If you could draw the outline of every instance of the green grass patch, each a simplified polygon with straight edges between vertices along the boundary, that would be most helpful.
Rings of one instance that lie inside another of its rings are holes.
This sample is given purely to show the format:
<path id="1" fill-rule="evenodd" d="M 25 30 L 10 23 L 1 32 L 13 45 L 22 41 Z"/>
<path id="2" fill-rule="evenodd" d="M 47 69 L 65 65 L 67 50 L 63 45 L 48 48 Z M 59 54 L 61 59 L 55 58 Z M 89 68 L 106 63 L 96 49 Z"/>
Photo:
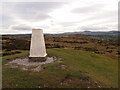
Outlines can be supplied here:
<path id="1" fill-rule="evenodd" d="M 75 72 L 79 71 L 79 70 L 88 72 L 90 77 L 95 80 L 99 80 L 100 81 L 108 86 L 112 86 L 117 87 L 118 81 L 117 82 L 118 78 L 118 61 L 116 60 L 111 59 L 103 56 L 97 55 L 97 54 L 84 51 L 77 50 L 63 49 L 49 49 L 48 51 L 51 56 L 55 54 L 56 56 L 61 57 L 66 65 L 70 66 L 70 69 L 73 71 L 77 71 Z"/>
<path id="2" fill-rule="evenodd" d="M 102 56 L 98 55 L 94 53 L 83 51 L 78 50 L 62 49 L 47 49 L 47 52 L 49 56 L 54 56 L 58 58 L 61 58 L 62 64 L 66 65 L 69 68 L 65 69 L 60 69 L 59 67 L 60 65 L 61 64 L 56 61 L 49 64 L 43 65 L 47 68 L 44 70 L 39 72 L 27 71 L 23 71 L 16 68 L 8 68 L 7 66 L 3 65 L 3 88 L 40 88 L 44 87 L 55 88 L 59 87 L 60 88 L 67 87 L 71 88 L 78 87 L 87 87 L 85 82 L 83 80 L 81 83 L 80 79 L 82 78 L 91 77 L 89 78 L 93 81 L 100 82 L 101 87 L 118 87 L 118 61 Z M 7 56 L 3 57 L 3 62 L 5 62 L 4 60 L 11 58 L 19 57 L 28 55 L 28 51 L 23 53 L 10 56 Z M 65 83 L 61 85 L 61 81 L 67 76 L 65 75 L 71 75 L 72 77 L 72 78 L 70 83 Z M 92 84 L 86 84 L 92 87 L 94 87 L 94 85 Z M 85 73 L 80 73 L 82 72 L 87 72 Z"/>

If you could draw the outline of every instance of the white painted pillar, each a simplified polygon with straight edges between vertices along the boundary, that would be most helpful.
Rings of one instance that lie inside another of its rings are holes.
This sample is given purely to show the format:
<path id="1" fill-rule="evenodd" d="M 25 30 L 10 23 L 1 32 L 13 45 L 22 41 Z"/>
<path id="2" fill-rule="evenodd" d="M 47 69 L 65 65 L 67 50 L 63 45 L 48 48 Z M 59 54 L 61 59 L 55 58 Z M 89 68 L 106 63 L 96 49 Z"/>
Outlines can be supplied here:
<path id="1" fill-rule="evenodd" d="M 33 29 L 32 32 L 31 43 L 30 47 L 30 51 L 29 60 L 32 61 L 45 61 L 46 56 L 47 56 L 45 44 L 44 38 L 43 31 L 42 29 Z"/>

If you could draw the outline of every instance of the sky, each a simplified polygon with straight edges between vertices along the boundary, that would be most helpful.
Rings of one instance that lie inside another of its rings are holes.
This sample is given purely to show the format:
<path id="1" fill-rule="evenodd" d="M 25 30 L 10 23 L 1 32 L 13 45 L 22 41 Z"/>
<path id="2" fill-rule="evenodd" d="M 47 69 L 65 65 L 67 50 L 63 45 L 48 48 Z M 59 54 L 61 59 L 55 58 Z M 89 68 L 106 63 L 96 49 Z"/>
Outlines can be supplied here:
<path id="1" fill-rule="evenodd" d="M 0 33 L 3 34 L 27 34 L 32 32 L 32 29 L 43 29 L 44 33 L 57 33 L 72 32 L 91 31 L 114 31 L 118 30 L 118 0 L 73 0 L 75 1 L 59 2 L 3 2 L 2 5 L 2 13 L 0 13 L 0 15 L 2 18 L 2 24 L 0 27 Z"/>

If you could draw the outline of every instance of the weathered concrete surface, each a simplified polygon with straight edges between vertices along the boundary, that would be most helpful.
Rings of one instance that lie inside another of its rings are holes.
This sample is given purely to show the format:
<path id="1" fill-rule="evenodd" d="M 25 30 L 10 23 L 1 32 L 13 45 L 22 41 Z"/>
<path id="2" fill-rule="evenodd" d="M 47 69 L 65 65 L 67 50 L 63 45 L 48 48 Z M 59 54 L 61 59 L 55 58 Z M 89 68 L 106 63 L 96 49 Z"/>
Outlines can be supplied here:
<path id="1" fill-rule="evenodd" d="M 30 53 L 29 57 L 32 58 L 36 57 L 36 59 L 37 60 L 45 61 L 46 60 L 40 59 L 37 58 L 40 57 L 46 57 L 47 56 L 45 44 L 44 38 L 43 31 L 42 29 L 33 29 L 32 32 L 31 44 L 30 49 Z M 30 59 L 31 61 L 34 60 L 36 60 L 34 59 Z M 45 59 L 46 58 L 44 58 L 44 59 Z"/>

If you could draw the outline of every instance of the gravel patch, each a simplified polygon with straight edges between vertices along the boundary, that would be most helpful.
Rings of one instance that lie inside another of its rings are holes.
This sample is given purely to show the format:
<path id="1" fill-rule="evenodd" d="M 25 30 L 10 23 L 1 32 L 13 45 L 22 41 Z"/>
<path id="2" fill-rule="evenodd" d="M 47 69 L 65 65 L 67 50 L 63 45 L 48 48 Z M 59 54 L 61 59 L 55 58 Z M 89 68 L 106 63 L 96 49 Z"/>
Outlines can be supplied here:
<path id="1" fill-rule="evenodd" d="M 10 64 L 15 63 L 19 65 L 32 66 L 36 66 L 45 64 L 50 63 L 54 61 L 53 57 L 47 57 L 47 60 L 44 62 L 29 62 L 29 59 L 28 58 L 20 59 L 19 58 L 9 62 L 9 63 L 6 64 Z"/>

